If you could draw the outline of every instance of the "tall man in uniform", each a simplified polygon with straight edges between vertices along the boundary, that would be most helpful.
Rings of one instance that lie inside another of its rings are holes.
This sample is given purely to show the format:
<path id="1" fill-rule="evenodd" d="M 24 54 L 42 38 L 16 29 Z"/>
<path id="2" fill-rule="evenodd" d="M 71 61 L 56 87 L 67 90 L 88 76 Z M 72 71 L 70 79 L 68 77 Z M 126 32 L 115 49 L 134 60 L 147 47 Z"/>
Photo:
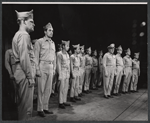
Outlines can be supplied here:
<path id="1" fill-rule="evenodd" d="M 52 81 L 53 77 L 56 67 L 56 61 L 55 48 L 55 44 L 52 40 L 53 32 L 53 28 L 51 24 L 52 23 L 48 23 L 47 25 L 43 27 L 44 29 L 45 36 L 44 37 L 39 39 L 36 41 L 34 50 L 37 61 L 38 66 L 41 73 L 41 77 L 38 78 L 38 103 L 37 107 L 38 115 L 42 117 L 45 117 L 45 114 L 53 114 L 53 112 L 49 111 L 48 104 L 49 106 L 49 99 L 51 94 L 52 88 Z"/>
<path id="2" fill-rule="evenodd" d="M 67 101 L 67 97 L 69 84 L 70 72 L 70 60 L 69 56 L 67 52 L 69 49 L 69 47 L 70 41 L 62 41 L 62 51 L 58 52 L 57 57 L 57 61 L 58 77 L 59 75 L 58 80 L 60 81 L 59 92 L 59 108 L 65 109 L 65 106 L 70 106 L 69 102 L 68 104 Z"/>
<path id="3" fill-rule="evenodd" d="M 126 50 L 126 57 L 125 55 L 123 59 L 124 65 L 124 73 L 125 77 L 124 75 L 123 85 L 122 92 L 123 94 L 128 93 L 129 83 L 130 85 L 132 74 L 132 61 L 131 56 L 130 58 L 131 52 L 129 48 Z"/>
<path id="4" fill-rule="evenodd" d="M 116 60 L 116 74 L 115 85 L 113 94 L 116 96 L 121 95 L 117 92 L 119 92 L 119 89 L 121 80 L 123 73 L 124 66 L 123 59 L 121 56 L 122 52 L 122 48 L 120 45 L 117 49 Z"/>
<path id="5" fill-rule="evenodd" d="M 113 83 L 115 72 L 116 64 L 116 60 L 113 54 L 114 52 L 115 45 L 114 44 L 110 44 L 107 48 L 108 48 L 108 52 L 106 53 L 105 54 L 103 58 L 103 68 L 104 66 L 103 73 L 103 79 L 104 93 L 104 97 L 108 99 L 108 98 L 113 96 L 111 96 L 111 92 L 113 84 Z"/>
<path id="6" fill-rule="evenodd" d="M 132 92 L 137 92 L 138 76 L 139 78 L 140 74 L 140 61 L 138 60 L 139 58 L 139 53 L 134 53 L 134 59 L 132 61 L 132 78 L 130 90 Z"/>
<path id="7" fill-rule="evenodd" d="M 78 97 L 79 91 L 79 74 L 80 60 L 79 55 L 78 55 L 80 51 L 80 47 L 79 44 L 77 45 L 73 45 L 74 51 L 74 55 L 73 53 L 70 57 L 70 67 L 72 79 L 71 83 L 70 96 L 70 101 L 73 102 L 79 101 L 82 100 Z"/>
<path id="8" fill-rule="evenodd" d="M 84 80 L 85 76 L 85 56 L 84 49 L 84 45 L 82 46 L 80 46 L 80 55 L 79 53 L 80 61 L 80 71 L 79 84 L 79 97 L 82 97 L 83 95 L 82 91 L 83 89 Z"/>
<path id="9" fill-rule="evenodd" d="M 32 116 L 33 104 L 33 97 L 34 85 L 35 81 L 34 80 L 36 72 L 35 56 L 34 55 L 33 48 L 30 37 L 29 33 L 33 31 L 34 31 L 34 27 L 33 14 L 33 10 L 29 12 L 17 12 L 16 10 L 17 16 L 17 20 L 19 25 L 19 29 L 15 34 L 13 38 L 12 45 L 12 50 L 13 52 L 16 65 L 16 69 L 14 74 L 15 82 L 17 83 L 18 87 L 18 119 L 21 120 L 27 120 Z"/>
<path id="10" fill-rule="evenodd" d="M 84 93 L 89 94 L 87 93 L 91 93 L 91 91 L 89 89 L 91 79 L 91 75 L 92 63 L 92 57 L 90 56 L 91 54 L 91 48 L 90 46 L 87 50 L 87 54 L 85 56 L 85 78 L 84 89 Z"/>

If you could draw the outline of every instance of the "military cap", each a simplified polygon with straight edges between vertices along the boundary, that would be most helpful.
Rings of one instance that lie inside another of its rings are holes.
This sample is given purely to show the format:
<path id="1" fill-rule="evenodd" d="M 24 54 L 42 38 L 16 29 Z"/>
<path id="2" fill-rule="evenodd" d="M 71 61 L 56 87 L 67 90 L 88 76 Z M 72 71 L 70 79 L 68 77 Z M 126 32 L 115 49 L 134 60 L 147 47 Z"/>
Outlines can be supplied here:
<path id="1" fill-rule="evenodd" d="M 134 53 L 134 56 L 139 57 L 139 53 L 140 55 L 139 51 L 138 53 Z"/>
<path id="2" fill-rule="evenodd" d="M 77 48 L 75 49 L 80 48 L 80 44 L 76 45 L 72 45 L 74 49 L 75 48 Z"/>
<path id="3" fill-rule="evenodd" d="M 125 52 L 131 52 L 130 48 L 129 47 L 126 51 L 125 49 Z"/>
<path id="4" fill-rule="evenodd" d="M 107 48 L 109 49 L 110 48 L 115 48 L 115 44 L 110 44 Z"/>
<path id="5" fill-rule="evenodd" d="M 79 47 L 81 48 L 79 49 L 84 49 L 84 45 Z"/>
<path id="6" fill-rule="evenodd" d="M 68 44 L 69 46 L 70 42 L 71 41 L 66 41 L 62 40 L 62 44 L 67 45 Z"/>
<path id="7" fill-rule="evenodd" d="M 117 48 L 115 49 L 119 50 L 123 50 L 121 46 L 121 45 Z"/>
<path id="8" fill-rule="evenodd" d="M 15 11 L 17 15 L 17 20 L 21 20 L 25 18 L 29 18 L 33 19 L 33 10 L 32 10 L 28 12 L 18 12 L 16 9 Z"/>
<path id="9" fill-rule="evenodd" d="M 86 51 L 91 51 L 91 47 L 90 47 L 86 49 L 88 50 Z"/>
<path id="10" fill-rule="evenodd" d="M 50 22 L 47 24 L 43 27 L 45 29 L 52 28 L 52 24 Z"/>

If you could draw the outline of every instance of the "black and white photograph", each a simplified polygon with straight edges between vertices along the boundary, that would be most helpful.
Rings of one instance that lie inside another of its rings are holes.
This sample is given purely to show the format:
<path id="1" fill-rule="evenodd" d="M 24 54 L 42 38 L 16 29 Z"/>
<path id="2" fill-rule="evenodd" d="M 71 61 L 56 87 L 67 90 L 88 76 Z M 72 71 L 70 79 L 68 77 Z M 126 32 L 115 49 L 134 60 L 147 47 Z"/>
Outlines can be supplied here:
<path id="1" fill-rule="evenodd" d="M 2 88 L 2 120 L 5 121 L 148 121 L 148 36 L 147 32 L 148 24 L 148 2 L 2 2 Z"/>

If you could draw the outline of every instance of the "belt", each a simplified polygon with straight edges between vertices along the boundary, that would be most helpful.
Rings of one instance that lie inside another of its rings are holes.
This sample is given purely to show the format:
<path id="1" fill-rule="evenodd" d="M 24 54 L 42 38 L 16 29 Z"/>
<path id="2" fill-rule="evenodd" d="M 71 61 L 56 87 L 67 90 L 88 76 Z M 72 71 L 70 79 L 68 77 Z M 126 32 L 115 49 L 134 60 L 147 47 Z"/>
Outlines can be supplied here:
<path id="1" fill-rule="evenodd" d="M 99 67 L 97 66 L 92 66 L 95 67 Z"/>
<path id="2" fill-rule="evenodd" d="M 131 66 L 124 66 L 127 67 L 133 67 Z"/>
<path id="3" fill-rule="evenodd" d="M 80 68 L 77 66 L 73 66 L 73 69 L 77 68 L 78 69 Z"/>
<path id="4" fill-rule="evenodd" d="M 117 65 L 115 66 L 119 66 L 124 67 L 122 65 Z"/>
<path id="5" fill-rule="evenodd" d="M 41 62 L 49 64 L 53 64 L 54 61 L 39 61 Z"/>

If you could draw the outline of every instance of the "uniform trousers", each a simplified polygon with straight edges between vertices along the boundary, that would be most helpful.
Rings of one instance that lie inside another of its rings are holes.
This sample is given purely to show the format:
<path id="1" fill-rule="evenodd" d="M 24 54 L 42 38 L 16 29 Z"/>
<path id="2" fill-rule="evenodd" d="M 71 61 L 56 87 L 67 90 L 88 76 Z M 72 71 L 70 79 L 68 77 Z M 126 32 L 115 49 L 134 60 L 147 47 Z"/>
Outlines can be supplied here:
<path id="1" fill-rule="evenodd" d="M 85 75 L 85 69 L 84 68 L 80 68 L 80 72 L 79 83 L 79 94 L 82 93 L 83 86 Z"/>
<path id="2" fill-rule="evenodd" d="M 98 81 L 97 85 L 100 86 L 102 85 L 103 77 L 103 65 L 100 65 L 99 68 L 99 72 Z"/>
<path id="3" fill-rule="evenodd" d="M 132 71 L 131 67 L 125 67 L 124 70 L 124 74 L 125 74 L 123 82 L 123 87 L 122 91 L 124 92 L 128 92 L 129 85 L 131 81 L 132 73 Z"/>
<path id="4" fill-rule="evenodd" d="M 91 65 L 87 65 L 89 66 L 86 66 L 85 71 L 85 77 L 84 90 L 85 91 L 89 90 L 90 83 L 91 79 Z"/>
<path id="5" fill-rule="evenodd" d="M 121 66 L 117 66 L 116 69 L 116 76 L 115 83 L 114 92 L 115 94 L 119 92 L 119 88 L 120 86 L 121 80 L 123 73 L 123 67 Z"/>
<path id="6" fill-rule="evenodd" d="M 38 101 L 37 110 L 39 111 L 48 110 L 49 99 L 51 94 L 52 88 L 53 71 L 53 64 L 50 64 L 45 62 L 41 62 L 40 65 L 41 77 L 38 77 Z"/>
<path id="7" fill-rule="evenodd" d="M 130 90 L 134 91 L 132 90 L 136 91 L 137 89 L 138 80 L 139 70 L 137 69 L 133 69 L 133 73 L 132 71 L 133 75 L 132 73 L 132 79 L 130 89 Z"/>
<path id="8" fill-rule="evenodd" d="M 67 101 L 67 97 L 69 85 L 69 78 L 70 74 L 68 70 L 66 69 L 65 69 L 61 71 L 61 77 L 59 91 L 59 102 L 60 104 L 68 102 Z"/>
<path id="9" fill-rule="evenodd" d="M 17 82 L 18 103 L 18 120 L 27 120 L 32 117 L 33 104 L 33 100 L 34 86 L 30 86 L 29 84 L 29 80 L 30 79 L 26 78 L 26 76 L 20 65 L 21 64 L 17 64 L 16 66 L 16 70 L 14 74 L 15 80 L 16 84 Z M 34 78 L 35 75 L 36 71 L 35 66 L 32 66 L 32 73 L 31 73 Z M 33 78 L 33 83 L 34 81 L 34 80 Z"/>
<path id="10" fill-rule="evenodd" d="M 92 88 L 96 88 L 97 84 L 97 72 L 98 68 L 97 67 L 93 67 L 92 70 L 92 79 L 91 83 L 92 81 L 91 86 Z"/>
<path id="11" fill-rule="evenodd" d="M 106 66 L 106 69 L 108 76 L 105 76 L 105 72 L 103 69 L 103 83 L 104 91 L 104 95 L 111 95 L 111 92 L 113 84 L 115 70 L 114 66 Z"/>
<path id="12" fill-rule="evenodd" d="M 78 94 L 79 90 L 79 69 L 76 69 L 76 67 L 73 71 L 73 75 L 74 77 L 71 82 L 70 95 L 70 97 L 77 97 L 79 93 Z"/>

